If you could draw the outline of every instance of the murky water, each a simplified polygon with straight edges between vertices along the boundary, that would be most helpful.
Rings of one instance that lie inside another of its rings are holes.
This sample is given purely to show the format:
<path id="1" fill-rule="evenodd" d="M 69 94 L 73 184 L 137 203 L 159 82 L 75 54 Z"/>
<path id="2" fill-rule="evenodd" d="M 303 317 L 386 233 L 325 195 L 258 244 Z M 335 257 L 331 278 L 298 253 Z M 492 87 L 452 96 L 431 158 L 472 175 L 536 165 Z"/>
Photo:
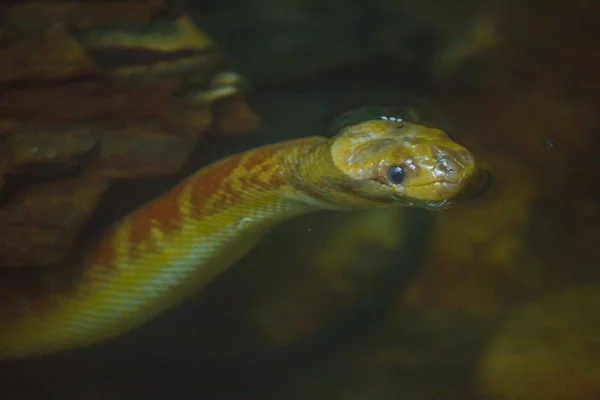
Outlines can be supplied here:
<path id="1" fill-rule="evenodd" d="M 323 133 L 328 119 L 342 110 L 370 104 L 401 105 L 412 103 L 426 111 L 428 121 L 451 132 L 456 140 L 470 149 L 494 177 L 488 192 L 447 212 L 381 211 L 341 214 L 323 213 L 289 222 L 267 235 L 254 251 L 190 302 L 125 336 L 93 347 L 38 360 L 0 363 L 3 398 L 118 399 L 122 398 L 285 399 L 578 399 L 600 399 L 600 319 L 600 274 L 598 178 L 598 101 L 600 52 L 591 15 L 599 10 L 591 1 L 562 2 L 497 5 L 491 2 L 442 24 L 436 10 L 447 9 L 432 1 L 429 7 L 409 5 L 405 15 L 420 16 L 421 27 L 439 27 L 444 34 L 430 56 L 403 56 L 407 45 L 392 45 L 375 34 L 379 25 L 390 38 L 394 32 L 378 14 L 369 16 L 377 23 L 361 25 L 382 48 L 366 46 L 363 39 L 336 53 L 334 61 L 321 57 L 321 46 L 305 54 L 305 63 L 315 60 L 315 72 L 290 69 L 271 81 L 258 72 L 247 99 L 263 120 L 259 133 L 227 139 L 205 138 L 180 176 L 222 156 L 278 140 Z M 95 232 L 176 182 L 179 177 L 114 185 L 88 229 Z M 187 4 L 208 27 L 217 20 L 214 3 L 204 16 L 201 4 Z M 224 40 L 225 49 L 241 64 L 250 56 Z M 286 10 L 264 16 L 285 26 Z M 248 77 L 264 62 L 266 72 L 270 59 L 253 60 Z M 401 8 L 392 2 L 382 1 L 372 9 Z M 335 31 L 336 12 L 314 21 L 329 21 Z M 341 22 L 370 19 L 349 13 Z M 339 35 L 325 32 L 333 48 Z M 344 32 L 352 32 L 352 23 L 341 24 Z M 293 28 L 312 26 L 309 19 Z M 214 29 L 217 40 L 226 28 Z"/>

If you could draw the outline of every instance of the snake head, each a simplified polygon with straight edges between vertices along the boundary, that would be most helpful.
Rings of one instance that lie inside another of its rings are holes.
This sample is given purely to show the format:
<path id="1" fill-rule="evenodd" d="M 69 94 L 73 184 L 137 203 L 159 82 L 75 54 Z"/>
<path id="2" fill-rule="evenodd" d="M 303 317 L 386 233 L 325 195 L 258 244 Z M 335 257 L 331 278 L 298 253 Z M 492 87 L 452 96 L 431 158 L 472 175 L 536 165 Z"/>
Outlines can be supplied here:
<path id="1" fill-rule="evenodd" d="M 445 208 L 469 186 L 477 172 L 475 160 L 469 151 L 454 141 L 444 131 L 405 121 L 399 118 L 384 118 L 363 122 L 343 128 L 332 142 L 330 152 L 334 165 L 349 179 L 346 183 L 347 189 L 366 200 L 388 203 L 395 202 L 404 205 L 434 209 Z"/>

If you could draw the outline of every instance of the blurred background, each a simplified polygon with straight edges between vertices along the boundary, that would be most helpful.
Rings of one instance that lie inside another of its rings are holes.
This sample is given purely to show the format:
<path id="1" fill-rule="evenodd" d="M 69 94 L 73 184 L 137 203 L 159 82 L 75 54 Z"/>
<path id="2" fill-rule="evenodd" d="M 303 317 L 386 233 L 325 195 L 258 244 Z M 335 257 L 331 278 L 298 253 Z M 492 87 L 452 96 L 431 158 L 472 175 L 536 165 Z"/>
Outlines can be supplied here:
<path id="1" fill-rule="evenodd" d="M 370 113 L 418 113 L 426 123 L 451 132 L 494 176 L 486 193 L 442 214 L 410 210 L 385 210 L 339 214 L 321 213 L 289 222 L 270 233 L 252 252 L 191 301 L 127 335 L 89 348 L 35 360 L 0 362 L 0 399 L 222 399 L 479 400 L 600 400 L 600 201 L 600 122 L 597 116 L 600 88 L 600 3 L 590 0 L 401 0 L 376 0 L 58 1 L 4 1 L 0 10 L 0 281 L 11 275 L 55 274 L 80 247 L 128 212 L 161 193 L 198 168 L 231 153 L 294 137 L 332 134 L 328 121 L 343 111 L 372 105 Z"/>

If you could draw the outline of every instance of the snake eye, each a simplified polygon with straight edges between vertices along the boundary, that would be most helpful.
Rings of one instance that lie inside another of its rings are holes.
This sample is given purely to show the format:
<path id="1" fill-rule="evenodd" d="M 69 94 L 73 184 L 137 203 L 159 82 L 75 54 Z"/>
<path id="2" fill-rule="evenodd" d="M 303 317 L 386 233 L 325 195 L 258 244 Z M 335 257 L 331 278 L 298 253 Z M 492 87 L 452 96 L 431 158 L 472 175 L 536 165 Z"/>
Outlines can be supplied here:
<path id="1" fill-rule="evenodd" d="M 396 184 L 397 185 L 402 183 L 405 178 L 405 172 L 403 168 L 399 166 L 392 166 L 388 171 L 387 175 L 388 179 L 392 184 Z"/>

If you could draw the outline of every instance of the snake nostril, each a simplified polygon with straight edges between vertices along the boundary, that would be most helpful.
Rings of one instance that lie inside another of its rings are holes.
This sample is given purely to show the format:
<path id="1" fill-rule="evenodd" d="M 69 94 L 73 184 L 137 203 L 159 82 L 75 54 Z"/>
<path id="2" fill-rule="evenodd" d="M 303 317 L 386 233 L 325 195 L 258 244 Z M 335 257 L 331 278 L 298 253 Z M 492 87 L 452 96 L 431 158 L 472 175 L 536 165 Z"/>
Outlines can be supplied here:
<path id="1" fill-rule="evenodd" d="M 450 173 L 454 171 L 454 168 L 451 162 L 447 159 L 440 159 L 437 164 L 436 169 L 444 173 Z"/>
<path id="2" fill-rule="evenodd" d="M 438 160 L 435 169 L 436 175 L 441 178 L 447 181 L 453 181 L 456 176 L 459 172 L 459 169 L 455 162 L 446 158 Z"/>
<path id="3" fill-rule="evenodd" d="M 447 160 L 442 160 L 441 163 L 441 168 L 445 170 L 448 173 L 450 173 L 454 171 L 454 168 L 451 163 Z"/>

